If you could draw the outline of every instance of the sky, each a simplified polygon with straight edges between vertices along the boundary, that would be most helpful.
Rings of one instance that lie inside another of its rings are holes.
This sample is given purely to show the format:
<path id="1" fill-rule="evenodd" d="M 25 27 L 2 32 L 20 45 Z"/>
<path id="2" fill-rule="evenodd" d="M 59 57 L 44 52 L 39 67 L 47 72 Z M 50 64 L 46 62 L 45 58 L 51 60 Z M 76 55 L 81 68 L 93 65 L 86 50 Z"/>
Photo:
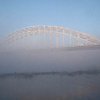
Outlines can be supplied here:
<path id="1" fill-rule="evenodd" d="M 0 0 L 0 35 L 2 35 L 7 34 L 26 27 L 40 25 L 48 25 L 61 26 L 67 28 L 73 29 L 74 30 L 78 30 L 82 32 L 84 32 L 100 37 L 100 0 Z"/>

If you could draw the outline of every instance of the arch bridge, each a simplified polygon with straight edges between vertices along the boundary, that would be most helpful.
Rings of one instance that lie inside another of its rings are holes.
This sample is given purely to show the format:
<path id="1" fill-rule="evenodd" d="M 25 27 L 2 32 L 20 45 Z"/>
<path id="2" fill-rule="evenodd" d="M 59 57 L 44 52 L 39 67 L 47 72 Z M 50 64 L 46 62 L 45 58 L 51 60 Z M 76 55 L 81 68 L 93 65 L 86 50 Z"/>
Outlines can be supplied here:
<path id="1" fill-rule="evenodd" d="M 33 47 L 51 47 L 52 48 L 57 47 L 55 48 L 64 47 L 81 46 L 87 45 L 85 46 L 92 45 L 96 45 L 100 44 L 100 39 L 92 35 L 82 32 L 74 30 L 69 29 L 67 28 L 55 26 L 29 26 L 31 27 L 27 27 L 16 31 L 5 36 L 2 36 L 0 39 L 0 45 L 4 46 L 8 46 L 17 41 L 20 41 L 19 43 L 23 45 L 23 43 L 21 42 L 24 38 L 31 37 L 31 39 L 28 39 L 28 41 L 31 40 L 31 43 Z M 14 45 L 15 47 L 15 44 Z"/>

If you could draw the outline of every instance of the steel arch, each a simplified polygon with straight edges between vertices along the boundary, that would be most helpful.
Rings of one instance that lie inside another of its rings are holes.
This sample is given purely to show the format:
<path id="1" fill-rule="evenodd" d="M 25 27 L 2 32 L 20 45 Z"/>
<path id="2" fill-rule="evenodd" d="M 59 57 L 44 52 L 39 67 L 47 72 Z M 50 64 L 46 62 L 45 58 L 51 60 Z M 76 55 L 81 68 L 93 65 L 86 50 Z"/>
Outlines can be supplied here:
<path id="1" fill-rule="evenodd" d="M 82 40 L 86 42 L 91 43 L 93 45 L 95 45 L 100 44 L 100 39 L 92 35 L 90 35 L 86 33 L 70 29 L 62 27 L 56 26 L 32 26 L 24 28 L 23 28 L 7 35 L 2 37 L 1 38 L 1 43 L 5 43 L 17 40 L 18 39 L 23 38 L 29 35 L 38 34 L 47 33 L 45 34 L 49 33 L 52 34 L 53 33 L 65 35 L 68 35 L 70 38 L 73 37 L 77 38 L 77 40 Z"/>

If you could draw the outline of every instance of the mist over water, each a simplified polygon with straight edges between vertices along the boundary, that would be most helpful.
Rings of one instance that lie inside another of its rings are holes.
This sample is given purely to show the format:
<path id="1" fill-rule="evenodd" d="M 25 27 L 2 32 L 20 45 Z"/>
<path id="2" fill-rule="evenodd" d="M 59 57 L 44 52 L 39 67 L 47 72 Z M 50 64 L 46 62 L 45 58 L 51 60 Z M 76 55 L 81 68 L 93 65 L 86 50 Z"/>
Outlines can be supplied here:
<path id="1" fill-rule="evenodd" d="M 100 98 L 100 49 L 88 49 L 82 50 L 75 48 L 77 49 L 68 49 L 64 48 L 62 49 L 32 49 L 24 50 L 26 49 L 16 50 L 4 50 L 0 52 L 0 100 L 90 100 L 88 99 L 95 100 L 99 100 Z"/>
<path id="2" fill-rule="evenodd" d="M 97 75 L 79 75 L 75 76 L 63 75 L 52 75 L 44 74 L 46 75 L 41 75 L 33 77 L 29 78 L 31 77 L 11 77 L 11 76 L 7 78 L 0 78 L 0 99 L 3 100 L 34 100 L 32 99 L 37 100 L 90 100 L 88 99 L 95 100 L 99 100 L 100 98 L 100 79 L 99 81 L 100 76 L 99 74 Z"/>
<path id="3" fill-rule="evenodd" d="M 78 49 L 71 51 L 64 49 L 44 49 L 46 50 L 40 49 L 41 50 L 35 49 L 35 50 L 33 49 L 27 50 L 21 49 L 23 50 L 14 50 L 4 51 L 0 52 L 0 73 L 5 73 L 22 72 L 43 72 L 48 71 L 46 72 L 57 71 L 75 71 L 79 70 L 96 69 L 100 69 L 100 49 L 88 50 L 76 50 Z"/>

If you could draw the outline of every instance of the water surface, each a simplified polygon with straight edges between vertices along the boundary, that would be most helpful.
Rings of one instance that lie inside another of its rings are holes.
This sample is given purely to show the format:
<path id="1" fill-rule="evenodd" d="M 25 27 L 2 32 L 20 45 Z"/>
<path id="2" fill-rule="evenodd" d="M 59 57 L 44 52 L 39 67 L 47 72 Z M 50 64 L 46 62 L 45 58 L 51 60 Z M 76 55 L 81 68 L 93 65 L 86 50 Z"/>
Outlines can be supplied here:
<path id="1" fill-rule="evenodd" d="M 37 73 L 37 75 L 33 75 L 32 73 L 22 73 L 20 76 L 19 73 L 11 74 L 6 75 L 8 76 L 4 76 L 7 74 L 2 74 L 0 77 L 0 100 L 100 100 L 100 72 L 96 73 L 92 71 L 80 71 L 76 72 L 68 72 L 70 73 L 65 72 L 61 73 L 53 73 L 55 72 L 49 73 Z M 65 73 L 67 73 L 67 74 L 63 74 Z"/>

